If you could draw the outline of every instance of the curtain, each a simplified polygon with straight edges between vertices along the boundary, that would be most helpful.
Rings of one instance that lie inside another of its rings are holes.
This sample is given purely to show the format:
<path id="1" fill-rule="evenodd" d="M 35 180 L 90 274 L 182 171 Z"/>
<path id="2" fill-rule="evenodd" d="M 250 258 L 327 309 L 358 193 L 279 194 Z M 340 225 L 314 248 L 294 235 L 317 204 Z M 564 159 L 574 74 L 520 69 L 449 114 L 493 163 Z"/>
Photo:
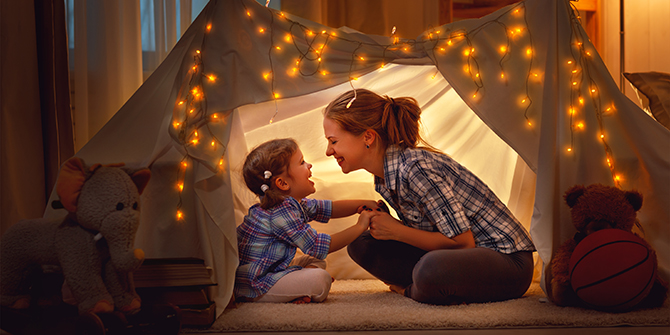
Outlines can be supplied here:
<path id="1" fill-rule="evenodd" d="M 71 117 L 64 6 L 63 1 L 3 1 L 0 5 L 1 20 L 0 59 L 1 84 L 0 89 L 2 115 L 0 119 L 0 151 L 1 233 L 21 219 L 28 219 L 42 216 L 61 163 L 73 155 L 74 151 Z"/>
<path id="2" fill-rule="evenodd" d="M 68 0 L 73 12 L 69 19 L 73 21 L 74 53 L 74 119 L 75 145 L 78 152 L 115 114 L 164 59 L 191 23 L 194 3 L 198 6 L 203 6 L 202 1 L 186 0 Z"/>

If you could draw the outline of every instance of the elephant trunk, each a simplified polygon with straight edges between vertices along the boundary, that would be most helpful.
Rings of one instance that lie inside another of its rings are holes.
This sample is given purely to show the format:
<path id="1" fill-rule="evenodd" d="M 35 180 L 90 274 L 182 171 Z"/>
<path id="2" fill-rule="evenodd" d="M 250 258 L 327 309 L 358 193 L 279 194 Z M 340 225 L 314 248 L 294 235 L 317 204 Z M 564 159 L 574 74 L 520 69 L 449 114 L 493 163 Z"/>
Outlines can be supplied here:
<path id="1" fill-rule="evenodd" d="M 144 259 L 144 252 L 140 249 L 135 249 L 134 244 L 135 234 L 140 222 L 116 222 L 112 229 L 101 229 L 101 233 L 107 243 L 112 263 L 115 269 L 120 272 L 131 272 L 140 267 Z M 126 228 L 119 229 L 122 224 Z"/>

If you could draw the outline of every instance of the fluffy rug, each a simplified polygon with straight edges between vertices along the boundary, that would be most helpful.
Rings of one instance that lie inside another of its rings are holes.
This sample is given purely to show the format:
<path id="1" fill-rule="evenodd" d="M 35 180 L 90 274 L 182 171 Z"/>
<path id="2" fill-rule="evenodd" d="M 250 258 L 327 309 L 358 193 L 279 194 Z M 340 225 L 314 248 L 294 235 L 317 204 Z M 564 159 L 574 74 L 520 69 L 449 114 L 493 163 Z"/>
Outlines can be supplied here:
<path id="1" fill-rule="evenodd" d="M 228 309 L 218 318 L 209 330 L 218 332 L 263 331 L 336 331 L 369 330 L 450 329 L 545 327 L 600 327 L 626 325 L 641 326 L 670 326 L 670 308 L 668 300 L 662 308 L 621 313 L 608 313 L 585 309 L 559 307 L 546 301 L 546 297 L 538 284 L 534 283 L 522 298 L 502 302 L 449 306 L 436 306 L 419 303 L 389 291 L 388 287 L 378 280 L 343 280 L 334 282 L 329 296 L 325 302 L 300 305 L 293 304 L 249 303 L 239 303 L 236 307 Z M 209 331 L 200 329 L 192 332 L 205 332 Z"/>

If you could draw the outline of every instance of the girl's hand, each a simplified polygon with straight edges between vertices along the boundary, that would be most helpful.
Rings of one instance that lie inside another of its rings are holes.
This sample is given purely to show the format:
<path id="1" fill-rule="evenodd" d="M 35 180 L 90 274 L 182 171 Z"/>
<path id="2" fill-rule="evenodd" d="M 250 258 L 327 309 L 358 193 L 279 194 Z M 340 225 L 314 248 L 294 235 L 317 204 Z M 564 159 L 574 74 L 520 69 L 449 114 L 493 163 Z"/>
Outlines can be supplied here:
<path id="1" fill-rule="evenodd" d="M 360 213 L 360 215 L 356 224 L 357 225 L 363 228 L 364 231 L 368 229 L 370 225 L 371 219 L 373 217 L 380 214 L 378 213 L 380 212 L 369 210 L 364 210 L 364 211 Z"/>
<path id="2" fill-rule="evenodd" d="M 377 215 L 370 218 L 370 232 L 372 236 L 376 239 L 381 240 L 399 240 L 398 235 L 398 230 L 404 226 L 397 220 L 388 213 L 380 212 L 376 211 Z"/>

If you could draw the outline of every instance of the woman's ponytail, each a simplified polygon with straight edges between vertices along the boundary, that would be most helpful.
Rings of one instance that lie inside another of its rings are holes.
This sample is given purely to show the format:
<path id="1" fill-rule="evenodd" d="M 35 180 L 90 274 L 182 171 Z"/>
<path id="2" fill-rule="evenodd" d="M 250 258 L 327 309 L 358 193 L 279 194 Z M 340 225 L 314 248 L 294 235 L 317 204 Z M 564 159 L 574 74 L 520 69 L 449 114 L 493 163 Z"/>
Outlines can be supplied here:
<path id="1" fill-rule="evenodd" d="M 345 93 L 331 102 L 324 111 L 324 116 L 334 121 L 345 130 L 357 136 L 369 129 L 373 130 L 379 135 L 384 147 L 394 145 L 406 148 L 414 148 L 422 144 L 433 150 L 420 136 L 420 120 L 421 110 L 416 100 L 410 97 L 403 97 L 393 98 L 386 96 L 381 96 L 371 91 L 364 89 L 356 89 L 356 98 L 348 108 L 346 106 L 352 99 L 354 95 L 354 90 Z"/>

